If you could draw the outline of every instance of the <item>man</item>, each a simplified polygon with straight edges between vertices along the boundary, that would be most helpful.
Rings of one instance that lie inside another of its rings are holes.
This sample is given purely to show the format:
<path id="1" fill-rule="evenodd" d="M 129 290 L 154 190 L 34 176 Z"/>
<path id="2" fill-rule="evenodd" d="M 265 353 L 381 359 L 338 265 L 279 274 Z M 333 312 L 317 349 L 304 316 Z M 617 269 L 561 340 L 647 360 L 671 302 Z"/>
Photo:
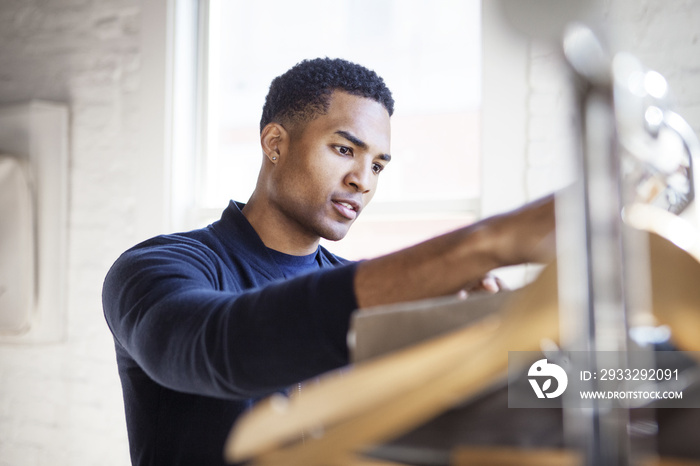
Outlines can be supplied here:
<path id="1" fill-rule="evenodd" d="M 201 230 L 153 238 L 125 252 L 106 276 L 103 294 L 104 314 L 114 335 L 119 371 L 123 388 L 132 461 L 134 465 L 221 464 L 224 441 L 237 416 L 260 398 L 348 363 L 346 340 L 350 314 L 358 308 L 456 293 L 474 284 L 492 268 L 541 259 L 552 250 L 547 240 L 553 228 L 552 200 L 543 200 L 512 213 L 488 219 L 405 250 L 373 260 L 350 264 L 319 246 L 320 237 L 341 240 L 374 194 L 380 173 L 390 160 L 390 120 L 394 102 L 383 81 L 373 72 L 344 60 L 318 59 L 300 63 L 272 82 L 263 111 L 260 136 L 263 160 L 256 188 L 247 204 L 231 202 L 219 221 Z"/>

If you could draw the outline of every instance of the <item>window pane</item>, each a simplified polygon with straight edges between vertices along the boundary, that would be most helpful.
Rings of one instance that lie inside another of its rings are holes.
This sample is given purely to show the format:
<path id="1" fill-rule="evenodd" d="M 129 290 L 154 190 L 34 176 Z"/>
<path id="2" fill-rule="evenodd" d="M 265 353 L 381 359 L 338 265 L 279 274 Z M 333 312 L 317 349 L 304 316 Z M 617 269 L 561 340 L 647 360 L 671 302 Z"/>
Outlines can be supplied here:
<path id="1" fill-rule="evenodd" d="M 218 207 L 223 205 L 231 198 L 245 202 L 253 191 L 261 161 L 258 124 L 267 89 L 272 79 L 303 59 L 324 56 L 345 58 L 373 69 L 384 78 L 396 101 L 396 111 L 392 121 L 392 162 L 382 174 L 379 188 L 373 203 L 404 203 L 477 198 L 479 191 L 480 22 L 480 4 L 478 0 L 312 0 L 251 2 L 242 0 L 212 0 L 210 6 L 207 135 L 207 147 L 203 158 L 201 207 Z M 439 211 L 441 203 L 426 204 Z"/>

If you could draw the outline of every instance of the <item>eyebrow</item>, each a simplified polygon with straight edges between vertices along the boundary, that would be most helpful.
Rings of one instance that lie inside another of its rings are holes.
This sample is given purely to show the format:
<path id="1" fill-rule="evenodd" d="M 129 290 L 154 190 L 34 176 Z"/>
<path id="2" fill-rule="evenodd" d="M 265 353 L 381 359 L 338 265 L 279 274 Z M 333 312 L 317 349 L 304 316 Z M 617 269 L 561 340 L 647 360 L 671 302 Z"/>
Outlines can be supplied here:
<path id="1" fill-rule="evenodd" d="M 368 149 L 368 144 L 355 136 L 353 134 L 343 130 L 339 130 L 335 133 L 346 139 L 355 145 L 363 149 Z M 391 160 L 391 155 L 387 154 L 380 154 L 378 159 L 388 162 Z"/>

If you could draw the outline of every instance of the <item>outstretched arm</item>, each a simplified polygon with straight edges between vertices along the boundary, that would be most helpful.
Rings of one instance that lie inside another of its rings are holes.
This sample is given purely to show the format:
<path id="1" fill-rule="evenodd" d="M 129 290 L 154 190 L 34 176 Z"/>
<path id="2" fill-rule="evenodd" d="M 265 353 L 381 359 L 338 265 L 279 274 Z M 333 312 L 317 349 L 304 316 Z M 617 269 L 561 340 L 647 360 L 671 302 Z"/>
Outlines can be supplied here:
<path id="1" fill-rule="evenodd" d="M 494 268 L 530 262 L 546 262 L 554 258 L 554 196 L 550 195 L 511 212 L 495 216 L 394 253 L 360 263 L 355 274 L 355 291 L 359 307 L 364 308 L 379 305 L 427 298 L 456 293 Z"/>

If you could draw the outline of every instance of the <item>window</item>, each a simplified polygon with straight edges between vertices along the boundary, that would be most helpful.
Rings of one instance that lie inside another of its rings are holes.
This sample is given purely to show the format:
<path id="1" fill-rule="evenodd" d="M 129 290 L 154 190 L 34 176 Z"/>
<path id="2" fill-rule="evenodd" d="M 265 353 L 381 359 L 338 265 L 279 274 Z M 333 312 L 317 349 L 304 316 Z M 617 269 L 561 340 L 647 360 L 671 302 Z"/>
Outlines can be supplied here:
<path id="1" fill-rule="evenodd" d="M 230 198 L 246 202 L 253 190 L 262 158 L 259 142 L 259 118 L 270 81 L 304 58 L 324 56 L 345 58 L 375 70 L 385 81 L 394 94 L 396 110 L 392 120 L 392 162 L 382 174 L 377 194 L 344 241 L 325 245 L 339 255 L 350 258 L 371 257 L 426 238 L 476 219 L 480 184 L 480 2 L 476 0 L 313 0 L 253 2 L 241 0 L 210 0 L 205 3 L 204 27 L 200 29 L 202 62 L 200 122 L 204 123 L 197 166 L 191 171 L 197 173 L 195 209 L 209 220 L 215 219 Z"/>

